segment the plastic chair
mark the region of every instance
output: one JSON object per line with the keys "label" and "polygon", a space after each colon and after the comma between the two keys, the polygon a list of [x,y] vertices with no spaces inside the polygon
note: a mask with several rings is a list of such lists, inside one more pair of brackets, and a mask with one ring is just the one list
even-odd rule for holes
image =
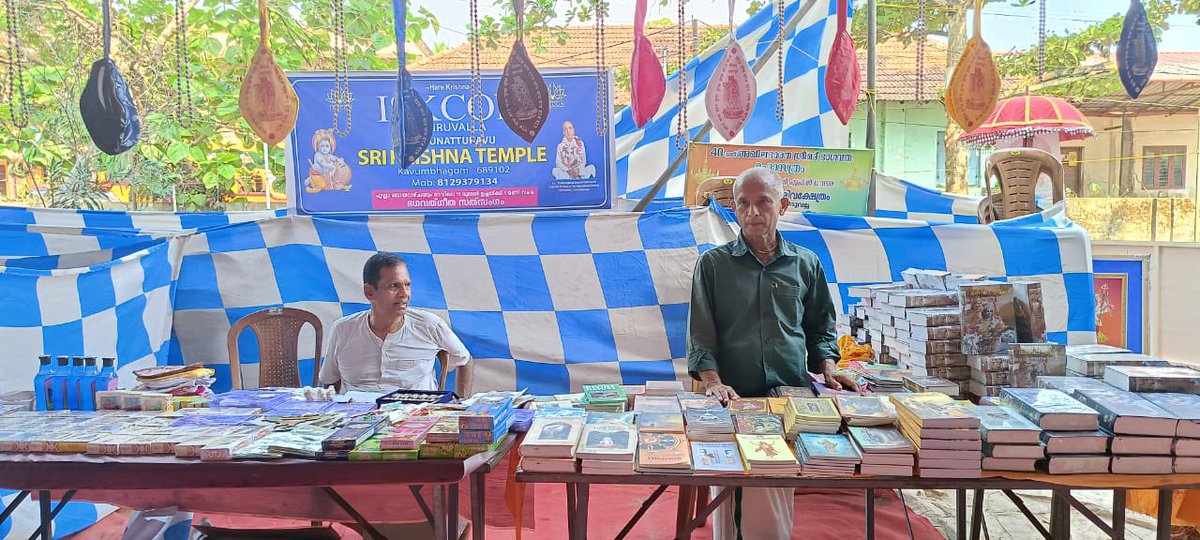
{"label": "plastic chair", "polygon": [[1010,219],[1039,212],[1035,199],[1035,189],[1042,172],[1048,175],[1053,187],[1054,202],[1062,201],[1065,197],[1064,184],[1064,170],[1060,160],[1048,152],[1031,148],[1020,148],[997,151],[989,156],[984,183],[989,199],[992,195],[991,177],[995,176],[998,182],[999,198],[991,201],[994,215],[999,219]]}
{"label": "plastic chair", "polygon": [[269,308],[251,314],[237,321],[229,331],[227,342],[233,389],[243,389],[237,340],[243,330],[250,328],[256,336],[259,348],[259,387],[288,387],[297,388],[302,386],[299,373],[298,341],[300,332],[305,323],[311,324],[315,330],[314,364],[312,381],[314,385],[318,385],[322,349],[323,329],[319,318],[311,312],[294,308]]}

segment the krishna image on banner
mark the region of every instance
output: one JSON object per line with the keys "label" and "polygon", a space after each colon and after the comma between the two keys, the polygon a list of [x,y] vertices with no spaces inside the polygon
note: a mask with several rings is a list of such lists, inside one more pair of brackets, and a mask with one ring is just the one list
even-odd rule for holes
{"label": "krishna image on banner", "polygon": [[1123,348],[1128,346],[1127,326],[1128,322],[1128,274],[1117,274],[1095,273],[1094,278],[1094,289],[1096,309],[1096,321],[1097,343]]}
{"label": "krishna image on banner", "polygon": [[315,193],[327,190],[349,191],[351,187],[350,183],[351,171],[344,159],[334,154],[336,147],[336,139],[331,129],[321,129],[314,132],[312,139],[313,156],[309,161],[309,174],[304,183],[307,193]]}

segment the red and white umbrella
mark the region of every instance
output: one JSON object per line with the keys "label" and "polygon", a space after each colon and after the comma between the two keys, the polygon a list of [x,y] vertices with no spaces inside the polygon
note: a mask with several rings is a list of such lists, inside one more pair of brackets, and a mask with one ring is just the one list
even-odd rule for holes
{"label": "red and white umbrella", "polygon": [[1060,141],[1086,139],[1095,136],[1095,132],[1086,118],[1071,104],[1060,98],[1024,95],[999,101],[993,112],[979,128],[960,137],[960,142],[968,144],[993,145],[1000,140],[1021,138],[1030,139],[1041,134],[1057,134]]}

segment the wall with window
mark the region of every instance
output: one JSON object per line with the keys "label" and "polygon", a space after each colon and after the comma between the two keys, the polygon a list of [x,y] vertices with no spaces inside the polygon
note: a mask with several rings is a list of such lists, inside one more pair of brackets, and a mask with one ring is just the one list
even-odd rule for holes
{"label": "wall with window", "polygon": [[[939,102],[921,104],[913,101],[880,101],[877,112],[879,129],[877,133],[876,168],[882,173],[935,189],[945,189],[945,171],[944,142],[947,120],[945,109]],[[865,148],[866,104],[861,103],[850,123],[850,137],[852,148]],[[977,147],[969,150],[968,186],[973,193],[981,190],[981,152]]]}
{"label": "wall with window", "polygon": [[[1196,154],[1200,145],[1200,112],[1183,112],[1170,115],[1144,114],[1132,118],[1134,194],[1140,196],[1182,197],[1194,194],[1200,175],[1200,166]],[[1086,141],[1069,141],[1062,144],[1067,188],[1083,196],[1118,197],[1121,159],[1121,119],[1117,117],[1091,117],[1089,118],[1098,136]]]}

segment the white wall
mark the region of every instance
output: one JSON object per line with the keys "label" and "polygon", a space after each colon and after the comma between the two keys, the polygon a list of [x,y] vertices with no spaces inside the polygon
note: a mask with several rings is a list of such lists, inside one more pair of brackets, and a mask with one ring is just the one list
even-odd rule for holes
{"label": "white wall", "polygon": [[1200,333],[1198,329],[1200,301],[1200,244],[1132,242],[1094,242],[1092,248],[1094,258],[1145,257],[1150,261],[1146,276],[1149,291],[1146,300],[1146,332],[1149,343],[1148,353],[1173,361],[1200,364]]}
{"label": "white wall", "polygon": [[[1193,193],[1200,179],[1200,163],[1197,159],[1197,153],[1200,149],[1200,110],[1167,115],[1159,114],[1144,114],[1132,118],[1133,140],[1133,153],[1136,158],[1141,158],[1145,146],[1169,146],[1182,145],[1187,147],[1185,178],[1186,189],[1172,191],[1168,196],[1178,197]],[[1097,137],[1083,141],[1070,141],[1062,143],[1063,147],[1079,146],[1083,148],[1083,177],[1082,182],[1085,187],[1093,181],[1104,187],[1101,196],[1117,197],[1119,190],[1121,135],[1121,118],[1108,116],[1088,116]],[[1141,159],[1134,159],[1135,196],[1154,196],[1159,192],[1143,190]]]}

